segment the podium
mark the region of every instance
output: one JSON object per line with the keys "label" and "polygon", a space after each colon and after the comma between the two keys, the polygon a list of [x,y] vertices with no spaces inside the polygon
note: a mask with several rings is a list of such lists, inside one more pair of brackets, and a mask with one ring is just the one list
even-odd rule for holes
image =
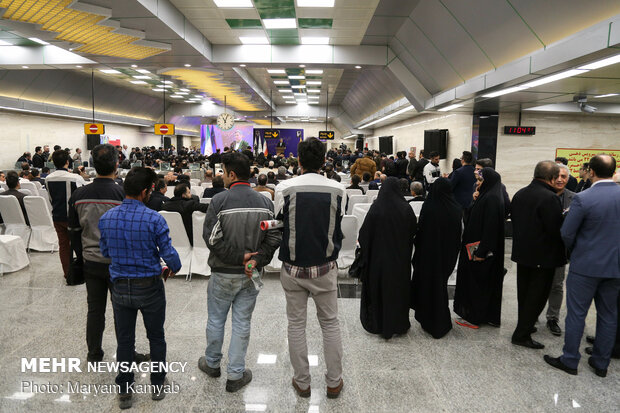
{"label": "podium", "polygon": [[276,147],[276,153],[277,155],[284,154],[285,152],[286,147]]}

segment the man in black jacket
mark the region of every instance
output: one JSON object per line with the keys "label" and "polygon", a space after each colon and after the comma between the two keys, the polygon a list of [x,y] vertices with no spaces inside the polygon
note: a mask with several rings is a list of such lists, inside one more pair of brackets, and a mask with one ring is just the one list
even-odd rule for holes
{"label": "man in black jacket", "polygon": [[35,154],[32,158],[32,166],[36,168],[43,168],[45,165],[45,160],[42,154],[42,149],[40,146],[36,146],[38,147],[35,147]]}
{"label": "man in black jacket", "polygon": [[167,197],[165,195],[167,187],[166,183],[164,179],[159,179],[156,183],[153,191],[149,200],[146,204],[147,207],[156,211],[161,211],[164,203],[165,203],[171,200]]}
{"label": "man in black jacket", "polygon": [[424,168],[429,162],[429,161],[425,156],[424,150],[422,149],[419,154],[419,159],[413,171],[413,179],[416,181],[420,182],[424,182],[424,178],[423,174]]}
{"label": "man in black jacket", "polygon": [[226,189],[224,186],[224,181],[221,175],[216,175],[212,180],[212,187],[210,188],[205,188],[202,198],[212,198],[218,193],[225,191]]}
{"label": "man in black jacket", "polygon": [[191,245],[193,245],[193,236],[192,215],[194,211],[206,212],[209,204],[202,204],[192,197],[190,188],[187,184],[183,183],[176,186],[174,190],[174,197],[161,206],[163,211],[177,212],[181,215],[185,229]]}
{"label": "man in black jacket", "polygon": [[513,239],[512,260],[517,263],[518,324],[512,336],[512,344],[541,350],[545,346],[531,338],[535,323],[546,304],[552,284],[555,269],[567,263],[565,249],[560,233],[563,209],[553,184],[559,175],[559,166],[552,161],[541,161],[536,165],[533,180],[528,186],[518,191],[513,198],[512,205]]}

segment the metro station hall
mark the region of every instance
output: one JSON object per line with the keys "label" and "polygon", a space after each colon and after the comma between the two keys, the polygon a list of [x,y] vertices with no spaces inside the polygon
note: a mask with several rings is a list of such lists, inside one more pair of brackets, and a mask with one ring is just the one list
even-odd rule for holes
{"label": "metro station hall", "polygon": [[175,412],[424,413],[573,412],[620,413],[620,1],[607,0],[0,0],[0,412]]}

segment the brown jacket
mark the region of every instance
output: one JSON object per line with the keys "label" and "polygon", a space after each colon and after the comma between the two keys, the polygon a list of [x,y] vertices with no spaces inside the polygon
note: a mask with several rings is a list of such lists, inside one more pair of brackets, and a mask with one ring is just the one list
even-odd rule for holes
{"label": "brown jacket", "polygon": [[372,158],[367,157],[363,157],[356,160],[350,170],[351,174],[355,174],[363,178],[363,174],[367,172],[373,177],[376,171],[376,165]]}

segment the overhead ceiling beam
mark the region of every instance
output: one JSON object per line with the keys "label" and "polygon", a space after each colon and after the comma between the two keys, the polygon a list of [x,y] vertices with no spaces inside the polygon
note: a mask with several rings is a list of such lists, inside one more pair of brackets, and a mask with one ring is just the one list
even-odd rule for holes
{"label": "overhead ceiling beam", "polygon": [[53,45],[40,46],[2,46],[0,57],[0,66],[11,69],[20,68],[25,65],[31,66],[40,65],[58,66],[67,65],[75,66],[76,65],[94,64],[98,63]]}
{"label": "overhead ceiling beam", "polygon": [[269,106],[275,111],[278,110],[276,106],[273,102],[270,95],[265,92],[252,77],[248,72],[248,71],[240,67],[234,67],[233,69],[259,96]]}
{"label": "overhead ceiling beam", "polygon": [[426,89],[401,61],[397,56],[387,66],[387,72],[393,80],[399,85],[401,90],[405,96],[414,107],[417,112],[424,111],[424,102],[431,98],[431,94]]}

